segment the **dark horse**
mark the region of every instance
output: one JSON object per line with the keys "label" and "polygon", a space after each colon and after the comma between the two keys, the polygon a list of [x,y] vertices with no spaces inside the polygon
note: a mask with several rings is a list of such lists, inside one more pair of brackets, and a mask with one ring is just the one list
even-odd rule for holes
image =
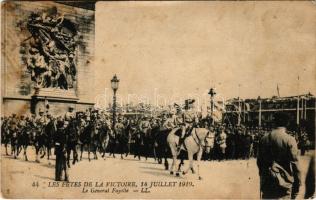
{"label": "dark horse", "polygon": [[98,159],[96,152],[98,143],[99,130],[98,130],[100,125],[99,124],[98,120],[93,120],[95,121],[91,121],[83,130],[80,136],[79,137],[81,145],[80,146],[81,151],[80,160],[82,160],[82,155],[84,148],[85,145],[87,145],[88,151],[88,157],[89,161],[91,161],[90,156],[91,149],[94,155],[94,159]]}
{"label": "dark horse", "polygon": [[72,162],[73,166],[76,162],[80,161],[78,159],[78,153],[77,148],[79,143],[78,142],[79,139],[77,121],[76,119],[71,119],[65,131],[68,138],[67,139],[66,151],[67,153],[67,164],[69,169],[70,167],[70,160],[71,150],[73,153],[73,160]]}
{"label": "dark horse", "polygon": [[[47,152],[47,159],[49,162],[50,156],[51,154],[52,156],[51,149],[53,148],[54,144],[53,145],[54,140],[53,138],[57,130],[56,126],[56,122],[55,119],[51,119],[43,128],[42,137],[41,135],[40,139],[43,143],[43,145],[44,151],[42,156],[40,157],[42,158],[46,155],[45,148]],[[50,165],[50,162],[49,163]]]}
{"label": "dark horse", "polygon": [[154,139],[152,135],[152,130],[148,128],[144,130],[141,135],[143,137],[144,145],[144,149],[143,153],[146,160],[147,160],[148,157],[152,156],[154,149]]}
{"label": "dark horse", "polygon": [[38,158],[39,154],[42,152],[43,152],[43,156],[42,154],[41,158],[44,157],[45,153],[45,143],[44,126],[42,125],[38,125],[32,130],[32,134],[33,144],[35,148],[36,157],[35,161],[38,162],[40,162]]}
{"label": "dark horse", "polygon": [[124,129],[121,133],[117,135],[118,142],[118,146],[119,152],[121,155],[121,159],[123,159],[123,155],[124,153],[126,158],[129,152],[129,148],[130,134],[131,134],[129,130],[128,129]]}
{"label": "dark horse", "polygon": [[9,123],[8,119],[7,119],[3,120],[3,121],[1,125],[1,142],[5,145],[5,149],[6,155],[9,155],[8,152],[7,148],[9,143],[10,143],[11,137],[9,125]]}
{"label": "dark horse", "polygon": [[101,155],[104,159],[106,158],[105,155],[109,142],[110,138],[111,135],[112,137],[112,130],[111,130],[109,125],[101,122],[101,123],[98,130],[98,137],[99,135],[98,144],[98,148]]}
{"label": "dark horse", "polygon": [[32,144],[32,132],[34,131],[34,127],[33,127],[29,125],[27,126],[25,126],[21,131],[17,139],[18,151],[18,155],[22,150],[23,148],[23,154],[26,162],[27,160],[28,162],[27,151],[27,147]]}
{"label": "dark horse", "polygon": [[153,132],[153,133],[155,149],[156,149],[156,154],[159,165],[160,163],[161,165],[164,158],[164,162],[165,170],[167,170],[169,169],[169,165],[167,159],[168,158],[170,154],[170,150],[169,146],[167,142],[167,137],[169,133],[172,130],[166,129],[159,129]]}

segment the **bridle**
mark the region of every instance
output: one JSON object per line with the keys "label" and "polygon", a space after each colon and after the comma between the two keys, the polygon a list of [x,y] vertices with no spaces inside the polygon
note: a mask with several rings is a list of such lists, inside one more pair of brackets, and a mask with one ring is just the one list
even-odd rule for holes
{"label": "bridle", "polygon": [[[198,146],[203,148],[204,149],[213,147],[210,145],[203,145],[202,141],[201,140],[198,136],[196,130],[196,128],[194,128],[194,133],[195,137],[192,137],[195,142]],[[208,131],[206,137],[204,139],[204,144],[207,144],[208,143],[207,139],[209,139],[214,138],[210,136],[210,131]]]}

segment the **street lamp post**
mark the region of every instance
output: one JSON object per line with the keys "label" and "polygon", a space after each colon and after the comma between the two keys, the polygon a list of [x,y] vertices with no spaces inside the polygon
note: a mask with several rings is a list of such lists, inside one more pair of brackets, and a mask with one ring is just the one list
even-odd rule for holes
{"label": "street lamp post", "polygon": [[261,114],[261,108],[262,110],[261,105],[262,101],[260,96],[258,96],[259,108],[259,112],[258,123],[259,121],[258,126],[261,127],[261,117],[262,119]]}
{"label": "street lamp post", "polygon": [[111,85],[113,92],[113,109],[112,107],[113,111],[112,125],[113,131],[116,123],[116,93],[118,89],[119,84],[119,80],[115,74],[111,81]]}
{"label": "street lamp post", "polygon": [[211,113],[212,121],[212,125],[214,125],[214,118],[213,114],[214,110],[214,97],[216,94],[215,89],[213,88],[211,88],[208,94],[211,96]]}

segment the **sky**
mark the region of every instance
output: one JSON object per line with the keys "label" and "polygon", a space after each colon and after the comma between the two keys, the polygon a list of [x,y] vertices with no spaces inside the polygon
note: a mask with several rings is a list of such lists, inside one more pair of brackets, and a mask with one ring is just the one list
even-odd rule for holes
{"label": "sky", "polygon": [[125,99],[130,94],[147,97],[152,101],[155,95],[166,97],[177,96],[183,96],[196,93],[205,95],[210,87],[215,87],[218,95],[227,98],[238,97],[245,98],[270,97],[277,94],[277,84],[282,97],[310,92],[316,95],[316,4],[307,1],[301,2],[256,2],[252,1],[240,2],[97,2],[96,7],[95,69],[95,90],[97,94],[111,95],[110,81],[115,73],[120,80],[118,95]]}

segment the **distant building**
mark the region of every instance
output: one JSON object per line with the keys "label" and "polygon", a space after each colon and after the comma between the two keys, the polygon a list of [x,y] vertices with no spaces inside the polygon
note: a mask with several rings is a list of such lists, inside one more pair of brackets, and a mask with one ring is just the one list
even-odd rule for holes
{"label": "distant building", "polygon": [[[273,127],[273,114],[276,112],[285,112],[289,114],[290,120],[290,124],[288,128],[291,130],[298,130],[298,128],[305,128],[308,133],[311,137],[311,139],[314,139],[315,131],[315,96],[309,93],[309,94],[300,95],[296,96],[284,97],[260,98],[256,99],[246,99],[242,100],[237,98],[229,100],[226,104],[226,110],[224,114],[223,120],[225,123],[240,124],[245,124],[249,126],[256,127],[260,126],[263,127]],[[259,120],[259,115],[261,115],[261,120]]]}

